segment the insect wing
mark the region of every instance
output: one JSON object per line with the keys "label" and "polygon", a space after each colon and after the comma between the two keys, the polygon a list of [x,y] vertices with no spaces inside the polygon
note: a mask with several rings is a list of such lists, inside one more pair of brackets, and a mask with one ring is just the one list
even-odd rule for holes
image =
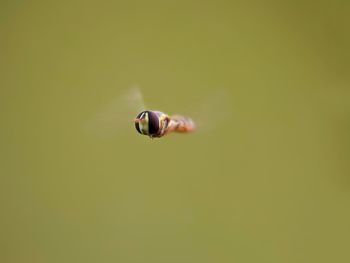
{"label": "insect wing", "polygon": [[220,90],[213,93],[193,108],[188,110],[188,115],[192,118],[196,125],[196,132],[209,132],[219,128],[224,125],[226,121],[230,119],[232,114],[231,110],[230,95],[226,90]]}
{"label": "insect wing", "polygon": [[132,122],[136,115],[140,112],[145,109],[143,97],[139,87],[133,87],[121,95],[116,97],[96,114],[86,125],[88,132],[93,134],[99,137],[106,138],[110,138],[124,133],[132,130],[134,126]]}

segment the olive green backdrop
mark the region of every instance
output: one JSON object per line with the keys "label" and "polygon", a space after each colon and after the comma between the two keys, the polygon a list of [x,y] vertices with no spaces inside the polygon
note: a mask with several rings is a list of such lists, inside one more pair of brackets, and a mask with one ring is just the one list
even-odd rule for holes
{"label": "olive green backdrop", "polygon": [[[350,224],[350,110],[349,1],[173,1],[7,1],[0,3],[0,94],[1,122],[0,137],[1,207],[0,262],[98,262],[143,263],[192,262],[350,262]],[[138,134],[131,123],[124,126],[123,131],[107,138],[101,138],[84,131],[84,124],[114,98],[135,84],[139,84],[150,107],[172,113],[198,105],[222,90],[224,102],[205,112],[211,119],[212,129],[190,135],[173,135],[153,141]],[[127,121],[135,116],[125,116]]]}

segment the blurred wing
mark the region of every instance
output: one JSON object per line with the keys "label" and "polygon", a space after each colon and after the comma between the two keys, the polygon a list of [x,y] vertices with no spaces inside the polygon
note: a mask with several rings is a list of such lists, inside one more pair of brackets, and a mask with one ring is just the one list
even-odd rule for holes
{"label": "blurred wing", "polygon": [[93,134],[99,137],[106,138],[113,137],[127,131],[131,131],[134,127],[133,120],[137,115],[141,111],[145,109],[142,93],[138,87],[133,87],[126,92],[115,98],[109,103],[101,110],[87,123],[86,127],[88,132]]}
{"label": "blurred wing", "polygon": [[197,105],[196,109],[189,110],[189,116],[193,119],[196,124],[197,128],[197,132],[209,132],[214,130],[219,129],[224,125],[226,121],[230,121],[232,116],[232,108],[229,91],[221,90],[211,94],[198,105]]}

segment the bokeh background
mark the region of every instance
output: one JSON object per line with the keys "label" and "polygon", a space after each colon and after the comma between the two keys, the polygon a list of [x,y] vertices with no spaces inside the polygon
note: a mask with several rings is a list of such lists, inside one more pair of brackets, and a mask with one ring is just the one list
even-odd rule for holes
{"label": "bokeh background", "polygon": [[[0,76],[1,124],[0,135],[1,209],[0,262],[118,262],[123,263],[152,262],[350,262],[350,228],[350,71],[350,1],[150,1],[4,1],[0,2]],[[119,94],[124,94],[134,83],[140,86],[148,106],[171,113],[200,105],[217,92],[224,92],[225,102],[206,111],[215,128],[189,135],[173,135],[154,141],[138,134],[131,123],[113,136],[101,138],[84,130],[84,124]]]}

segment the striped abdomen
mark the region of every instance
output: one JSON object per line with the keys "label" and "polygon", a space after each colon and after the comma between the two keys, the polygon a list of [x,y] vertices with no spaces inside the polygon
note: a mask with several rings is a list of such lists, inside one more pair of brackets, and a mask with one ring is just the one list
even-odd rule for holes
{"label": "striped abdomen", "polygon": [[168,132],[174,131],[175,132],[185,133],[193,131],[195,128],[196,127],[195,124],[191,118],[186,117],[178,115],[174,115],[170,117],[170,120],[168,126]]}

